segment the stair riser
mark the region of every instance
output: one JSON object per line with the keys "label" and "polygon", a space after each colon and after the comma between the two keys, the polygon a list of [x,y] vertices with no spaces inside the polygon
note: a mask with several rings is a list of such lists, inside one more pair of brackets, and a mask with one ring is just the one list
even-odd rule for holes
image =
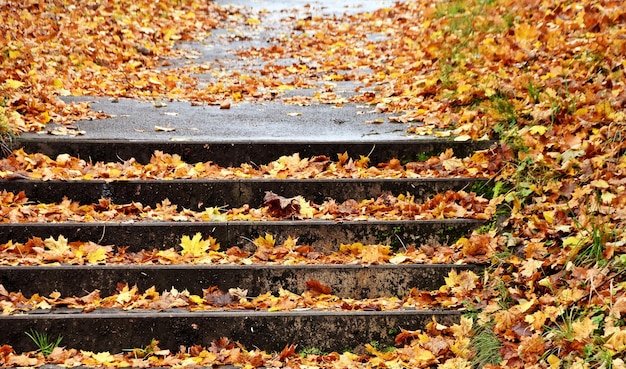
{"label": "stair riser", "polygon": [[266,191],[270,191],[285,197],[303,196],[307,200],[320,204],[329,198],[342,202],[348,199],[362,200],[376,197],[386,192],[396,195],[410,193],[419,200],[449,190],[466,190],[476,183],[483,183],[487,180],[467,179],[414,179],[364,180],[141,180],[105,182],[101,180],[85,181],[34,181],[26,180],[0,181],[0,191],[4,190],[16,193],[24,191],[29,200],[44,203],[60,202],[65,197],[83,204],[97,203],[100,198],[109,198],[115,204],[138,202],[152,207],[166,199],[179,206],[179,211],[183,208],[194,210],[201,210],[207,207],[219,206],[240,207],[245,204],[257,207],[263,204]]}
{"label": "stair riser", "polygon": [[203,296],[202,290],[216,285],[223,291],[233,288],[248,289],[248,296],[254,297],[269,291],[276,293],[282,288],[298,294],[305,291],[307,281],[315,279],[330,287],[332,294],[345,298],[361,299],[385,296],[396,296],[401,298],[409,294],[412,287],[422,290],[436,290],[445,283],[444,279],[451,270],[472,270],[476,273],[480,273],[481,267],[474,265],[376,265],[369,266],[349,265],[322,265],[288,266],[254,265],[250,266],[197,265],[171,266],[130,266],[16,267],[0,267],[0,283],[9,291],[21,291],[26,297],[37,293],[43,296],[48,296],[56,290],[63,296],[83,296],[96,289],[100,290],[102,297],[115,294],[119,282],[137,286],[141,293],[154,285],[159,293],[174,287],[180,291],[187,289],[190,293]]}
{"label": "stair riser", "polygon": [[10,223],[0,224],[0,243],[5,243],[11,240],[15,242],[26,242],[29,237],[37,236],[43,238],[63,236],[72,241],[91,241],[102,245],[129,246],[128,251],[163,249],[179,246],[183,235],[192,236],[200,232],[204,238],[213,237],[225,248],[234,246],[253,251],[257,249],[251,241],[267,233],[274,235],[280,244],[289,236],[298,238],[298,244],[303,245],[308,244],[320,252],[328,253],[338,250],[341,243],[349,244],[359,242],[366,244],[388,244],[398,249],[403,245],[434,243],[449,244],[485,222],[484,221],[451,219],[436,221],[371,221],[338,223],[330,221],[290,221],[266,222],[262,221],[240,222],[201,222],[195,223],[169,222],[103,223]]}
{"label": "stair riser", "polygon": [[64,153],[94,162],[127,160],[134,157],[139,163],[147,163],[156,149],[171,154],[179,154],[185,162],[191,163],[211,161],[222,166],[229,166],[247,163],[265,164],[277,159],[281,156],[299,153],[302,158],[323,155],[336,159],[338,153],[347,152],[351,157],[368,156],[373,164],[389,161],[392,157],[405,161],[414,161],[419,153],[438,154],[451,147],[457,157],[465,157],[477,150],[486,149],[493,145],[492,141],[461,142],[439,139],[418,139],[411,141],[404,140],[383,142],[370,142],[362,141],[357,143],[341,142],[260,142],[240,141],[208,143],[200,142],[126,141],[109,141],[91,140],[87,137],[75,137],[68,139],[57,137],[51,138],[39,136],[26,138],[22,137],[15,140],[14,148],[22,147],[27,152],[38,152],[53,157]]}
{"label": "stair riser", "polygon": [[231,312],[203,313],[135,312],[72,314],[33,314],[9,316],[0,316],[0,342],[11,345],[17,352],[37,349],[24,332],[33,330],[46,333],[51,337],[63,336],[62,346],[92,351],[119,352],[126,349],[146,346],[152,338],[160,340],[159,347],[177,352],[180,345],[191,346],[197,344],[209,346],[212,340],[227,337],[242,344],[249,349],[255,347],[269,351],[280,351],[288,344],[298,344],[300,348],[318,348],[324,351],[341,351],[374,341],[387,345],[393,345],[394,338],[401,328],[412,330],[421,329],[436,316],[438,323],[449,324],[459,321],[459,312],[415,311],[355,312],[343,313],[306,311],[285,313],[269,313],[249,311]]}

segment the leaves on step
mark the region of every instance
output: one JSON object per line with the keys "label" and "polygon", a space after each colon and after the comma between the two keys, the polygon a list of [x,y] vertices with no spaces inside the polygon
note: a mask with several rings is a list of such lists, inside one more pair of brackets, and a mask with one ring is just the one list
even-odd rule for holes
{"label": "leaves on step", "polygon": [[[180,291],[174,288],[159,293],[154,286],[142,292],[135,286],[119,283],[117,293],[103,297],[97,289],[84,296],[63,297],[57,291],[47,297],[36,294],[28,297],[19,292],[9,292],[0,285],[0,306],[3,314],[20,314],[36,310],[49,310],[78,309],[88,313],[103,309],[142,310],[163,310],[177,308],[192,311],[207,311],[224,309],[247,310],[288,311],[296,309],[309,309],[329,311],[347,311],[368,310],[383,311],[392,310],[445,308],[450,309],[463,308],[463,299],[473,300],[481,294],[479,278],[471,271],[465,270],[450,276],[455,280],[447,281],[446,287],[433,291],[421,291],[413,288],[408,295],[403,297],[381,297],[365,299],[342,298],[331,294],[331,287],[317,280],[309,280],[303,288],[304,292],[297,294],[279,287],[277,295],[271,292],[263,293],[258,296],[248,296],[239,289],[232,289],[227,292],[221,291],[218,287],[213,286],[203,290],[203,296],[192,294],[186,290]],[[467,283],[468,279],[473,281],[470,287]]]}
{"label": "leaves on step", "polygon": [[211,162],[185,163],[178,154],[168,154],[156,150],[147,164],[140,164],[133,158],[123,162],[98,162],[94,163],[66,154],[60,154],[54,159],[40,153],[26,153],[21,149],[17,149],[9,156],[0,160],[0,179],[67,180],[92,180],[96,179],[111,180],[156,179],[250,179],[254,178],[293,179],[303,179],[318,178],[322,179],[343,178],[415,178],[468,177],[485,178],[493,176],[502,166],[503,162],[510,160],[510,153],[503,148],[496,146],[490,149],[478,151],[466,158],[456,158],[450,149],[421,161],[412,161],[402,165],[397,158],[370,167],[368,160],[356,160],[349,158],[347,153],[338,154],[338,161],[333,161],[324,155],[301,159],[298,153],[288,156],[283,156],[267,164],[260,165],[242,164],[237,167],[223,167]]}
{"label": "leaves on step", "polygon": [[106,199],[101,199],[98,204],[83,204],[65,198],[61,203],[47,203],[31,204],[23,191],[17,194],[5,191],[0,193],[0,213],[4,223],[40,222],[44,220],[56,222],[157,221],[180,221],[195,222],[235,220],[249,221],[270,220],[280,220],[287,216],[292,216],[298,219],[318,219],[342,221],[349,221],[375,219],[384,220],[413,220],[463,218],[474,219],[490,219],[496,211],[496,206],[502,201],[501,197],[490,201],[473,193],[450,190],[444,193],[440,193],[422,202],[417,202],[414,196],[408,194],[395,196],[385,193],[376,198],[359,201],[349,200],[339,204],[330,199],[321,204],[314,204],[300,197],[289,199],[274,196],[269,198],[269,205],[253,208],[247,205],[225,211],[215,207],[206,207],[202,212],[185,209],[178,211],[167,199],[153,208],[137,202],[126,204],[114,204]]}
{"label": "leaves on step", "polygon": [[[335,352],[315,354],[298,352],[298,343],[286,345],[282,352],[270,353],[256,349],[249,350],[238,343],[224,337],[214,339],[208,348],[198,345],[188,347],[182,346],[178,352],[160,349],[155,339],[146,347],[126,350],[122,353],[98,352],[98,353],[58,347],[47,358],[37,352],[16,353],[11,346],[6,345],[0,346],[0,364],[5,367],[20,366],[42,366],[46,364],[63,365],[69,367],[84,366],[131,367],[150,367],[191,366],[212,367],[224,365],[232,365],[244,367],[287,367],[340,369],[347,368],[376,367],[394,367],[411,368],[433,366],[439,361],[445,360],[455,368],[471,368],[467,350],[468,342],[466,334],[471,330],[473,322],[463,317],[460,324],[446,326],[438,323],[434,320],[428,323],[424,331],[402,331],[401,335],[415,337],[415,339],[406,339],[404,345],[384,350],[378,349],[371,344],[366,345],[367,353],[356,354],[348,351],[341,353]],[[437,331],[437,336],[432,336],[429,332]]]}
{"label": "leaves on step", "polygon": [[[235,246],[223,248],[210,235],[207,240],[197,234],[192,238],[183,235],[180,249],[160,249],[147,247],[137,252],[128,252],[128,246],[99,245],[93,242],[69,241],[62,235],[57,238],[50,237],[45,240],[35,236],[24,243],[10,241],[0,245],[0,265],[18,266],[39,265],[93,265],[100,264],[123,265],[228,264],[239,265],[262,264],[358,264],[371,265],[376,264],[485,263],[503,248],[504,238],[493,234],[473,234],[467,238],[462,238],[453,245],[410,245],[394,253],[388,245],[365,245],[359,242],[339,245],[334,252],[324,253],[316,250],[312,246],[298,243],[298,238],[287,237],[282,243],[277,243],[273,235],[267,234],[254,240],[256,251],[252,253]],[[465,251],[468,244],[475,244],[485,251],[479,255],[467,255]],[[192,245],[194,253],[183,245],[196,240]],[[63,251],[59,253],[59,243]]]}

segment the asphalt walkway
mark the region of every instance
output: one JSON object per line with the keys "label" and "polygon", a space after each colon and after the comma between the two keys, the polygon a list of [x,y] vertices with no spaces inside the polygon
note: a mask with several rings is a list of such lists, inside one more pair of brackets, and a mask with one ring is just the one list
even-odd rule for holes
{"label": "asphalt walkway", "polygon": [[[109,114],[111,118],[103,120],[76,122],[74,134],[78,130],[82,135],[62,134],[47,138],[60,141],[91,140],[135,141],[228,143],[235,142],[385,142],[394,141],[409,142],[416,139],[406,135],[406,125],[391,123],[372,106],[349,103],[341,104],[324,104],[316,102],[309,106],[283,103],[280,99],[272,101],[233,103],[227,110],[214,105],[193,106],[188,102],[166,101],[149,102],[130,99],[122,99],[83,97],[63,97],[65,101],[91,101],[91,109]],[[258,14],[264,23],[254,31],[247,30],[246,38],[228,37],[243,31],[230,29],[216,29],[208,39],[201,43],[182,43],[178,47],[194,49],[198,57],[193,63],[216,62],[223,67],[246,68],[263,61],[243,60],[235,55],[236,51],[245,48],[266,46],[269,38],[288,31],[280,20],[285,17],[306,17],[312,14],[342,14],[346,12],[369,11],[388,5],[390,1],[340,1],[326,0],[309,2],[300,0],[285,2],[269,1],[233,0],[221,2],[244,8],[250,14]],[[338,82],[333,91],[337,95],[347,97],[354,93],[355,82]],[[288,90],[287,96],[311,96],[315,89]],[[32,141],[43,134],[26,134],[21,138]],[[58,127],[51,124],[47,131],[49,136]],[[201,81],[211,76],[198,76]]]}

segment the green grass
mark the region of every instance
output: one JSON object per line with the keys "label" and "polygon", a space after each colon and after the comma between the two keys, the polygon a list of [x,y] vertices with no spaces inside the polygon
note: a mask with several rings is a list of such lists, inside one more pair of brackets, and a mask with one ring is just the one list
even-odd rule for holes
{"label": "green grass", "polygon": [[34,342],[38,349],[38,351],[42,353],[45,358],[50,355],[56,347],[58,347],[62,340],[62,336],[58,336],[54,341],[46,333],[42,333],[34,330],[24,333]]}
{"label": "green grass", "polygon": [[474,333],[470,340],[470,346],[474,354],[472,358],[472,363],[474,367],[481,368],[488,364],[496,365],[500,363],[502,359],[500,352],[502,345],[493,331],[491,323],[483,326],[478,326],[474,329]]}
{"label": "green grass", "polygon": [[588,226],[581,225],[574,213],[570,218],[572,218],[576,227],[579,231],[582,237],[578,243],[574,245],[570,254],[574,264],[579,266],[588,267],[596,265],[603,267],[609,263],[604,254],[607,242],[611,241],[616,235],[615,229],[607,229],[607,223],[602,219],[592,218]]}
{"label": "green grass", "polygon": [[308,347],[300,350],[299,350],[298,354],[302,357],[306,357],[310,355],[314,355],[321,356],[327,355],[328,353],[316,347]]}
{"label": "green grass", "polygon": [[542,89],[538,86],[533,83],[532,80],[529,79],[527,86],[526,86],[528,94],[531,100],[536,104],[540,102],[540,98],[542,91]]}

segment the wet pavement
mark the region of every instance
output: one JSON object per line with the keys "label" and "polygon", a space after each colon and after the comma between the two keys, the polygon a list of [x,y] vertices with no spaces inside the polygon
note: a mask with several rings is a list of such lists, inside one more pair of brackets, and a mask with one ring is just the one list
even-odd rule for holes
{"label": "wet pavement", "polygon": [[[91,109],[109,114],[112,118],[95,121],[79,121],[74,126],[85,135],[44,135],[59,141],[104,140],[156,141],[161,142],[209,142],[213,143],[246,142],[367,142],[397,141],[408,142],[416,138],[407,136],[405,124],[390,123],[387,119],[388,115],[376,111],[375,107],[350,103],[324,104],[313,101],[310,107],[284,103],[279,100],[270,101],[233,103],[228,110],[215,105],[193,106],[188,102],[166,101],[153,102],[130,99],[120,99],[85,97],[62,97],[66,101],[91,101]],[[268,39],[282,32],[288,32],[287,25],[279,20],[286,18],[299,19],[314,14],[339,15],[345,13],[372,11],[378,8],[391,5],[391,1],[307,1],[299,0],[287,2],[268,1],[232,0],[218,2],[230,4],[261,20],[260,26],[247,31],[244,40],[236,37],[242,30],[216,29],[210,37],[202,42],[182,43],[177,47],[193,49],[197,56],[195,60],[177,60],[172,63],[209,63],[217,68],[254,68],[254,64],[263,64],[261,60],[243,59],[235,55],[236,51],[245,48],[267,46]],[[342,97],[347,97],[354,93],[355,82],[340,82],[333,85],[333,92]],[[311,96],[316,89],[289,90],[284,96]],[[32,140],[42,136],[41,134],[23,134],[23,139]],[[201,82],[213,78],[208,74],[198,76]],[[56,126],[52,124],[46,132],[52,132]]]}

